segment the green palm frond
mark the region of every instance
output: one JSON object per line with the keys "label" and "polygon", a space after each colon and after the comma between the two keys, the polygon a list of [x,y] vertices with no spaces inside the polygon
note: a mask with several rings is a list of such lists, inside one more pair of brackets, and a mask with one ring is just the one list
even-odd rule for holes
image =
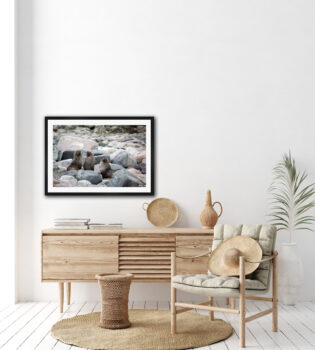
{"label": "green palm frond", "polygon": [[295,162],[290,153],[284,154],[282,159],[273,169],[274,178],[268,190],[271,195],[271,211],[268,215],[272,224],[276,225],[280,229],[288,230],[290,234],[290,241],[292,241],[292,235],[293,231],[304,230],[312,230],[310,226],[315,222],[315,217],[311,215],[305,215],[306,212],[315,206],[315,201],[312,200],[315,193],[315,184],[313,183],[305,185],[308,176],[305,171],[299,172],[296,168]]}

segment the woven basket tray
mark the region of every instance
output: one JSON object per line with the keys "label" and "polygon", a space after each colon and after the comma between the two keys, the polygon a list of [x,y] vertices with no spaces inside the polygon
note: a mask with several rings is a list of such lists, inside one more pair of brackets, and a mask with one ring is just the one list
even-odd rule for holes
{"label": "woven basket tray", "polygon": [[179,212],[178,214],[178,209],[174,202],[167,198],[158,198],[149,203],[143,203],[143,209],[146,210],[148,220],[155,226],[160,227],[169,227],[175,224],[178,218]]}

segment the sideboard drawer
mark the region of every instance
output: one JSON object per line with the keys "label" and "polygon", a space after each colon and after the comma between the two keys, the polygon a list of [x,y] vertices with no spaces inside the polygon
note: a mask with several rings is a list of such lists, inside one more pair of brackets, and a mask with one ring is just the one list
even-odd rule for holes
{"label": "sideboard drawer", "polygon": [[96,273],[111,273],[118,272],[118,236],[43,236],[42,241],[42,280],[95,280]]}
{"label": "sideboard drawer", "polygon": [[[176,255],[187,257],[190,256],[195,256],[207,253],[212,245],[212,237],[208,236],[176,236]],[[186,259],[176,258],[176,274],[187,274],[206,273],[208,269],[208,263],[209,257],[205,256],[197,259]]]}

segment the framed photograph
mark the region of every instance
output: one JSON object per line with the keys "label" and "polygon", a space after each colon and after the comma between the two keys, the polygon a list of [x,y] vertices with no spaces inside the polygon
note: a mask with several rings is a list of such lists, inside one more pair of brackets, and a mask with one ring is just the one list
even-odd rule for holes
{"label": "framed photograph", "polygon": [[106,194],[115,195],[154,195],[154,117],[50,117],[45,117],[45,195],[102,195]]}

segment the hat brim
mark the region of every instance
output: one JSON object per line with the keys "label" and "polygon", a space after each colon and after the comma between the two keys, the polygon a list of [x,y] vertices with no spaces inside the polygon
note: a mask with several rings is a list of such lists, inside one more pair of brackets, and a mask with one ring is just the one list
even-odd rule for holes
{"label": "hat brim", "polygon": [[[225,264],[224,259],[224,255],[227,250],[233,248],[240,250],[242,256],[244,256],[246,260],[251,261],[257,261],[261,260],[262,256],[262,250],[258,242],[250,237],[244,236],[238,236],[232,237],[222,242],[211,254],[209,261],[208,267],[212,274],[216,275],[227,276],[239,276],[239,266],[229,266]],[[258,267],[260,263],[253,263],[245,262],[245,276],[255,271]]]}

